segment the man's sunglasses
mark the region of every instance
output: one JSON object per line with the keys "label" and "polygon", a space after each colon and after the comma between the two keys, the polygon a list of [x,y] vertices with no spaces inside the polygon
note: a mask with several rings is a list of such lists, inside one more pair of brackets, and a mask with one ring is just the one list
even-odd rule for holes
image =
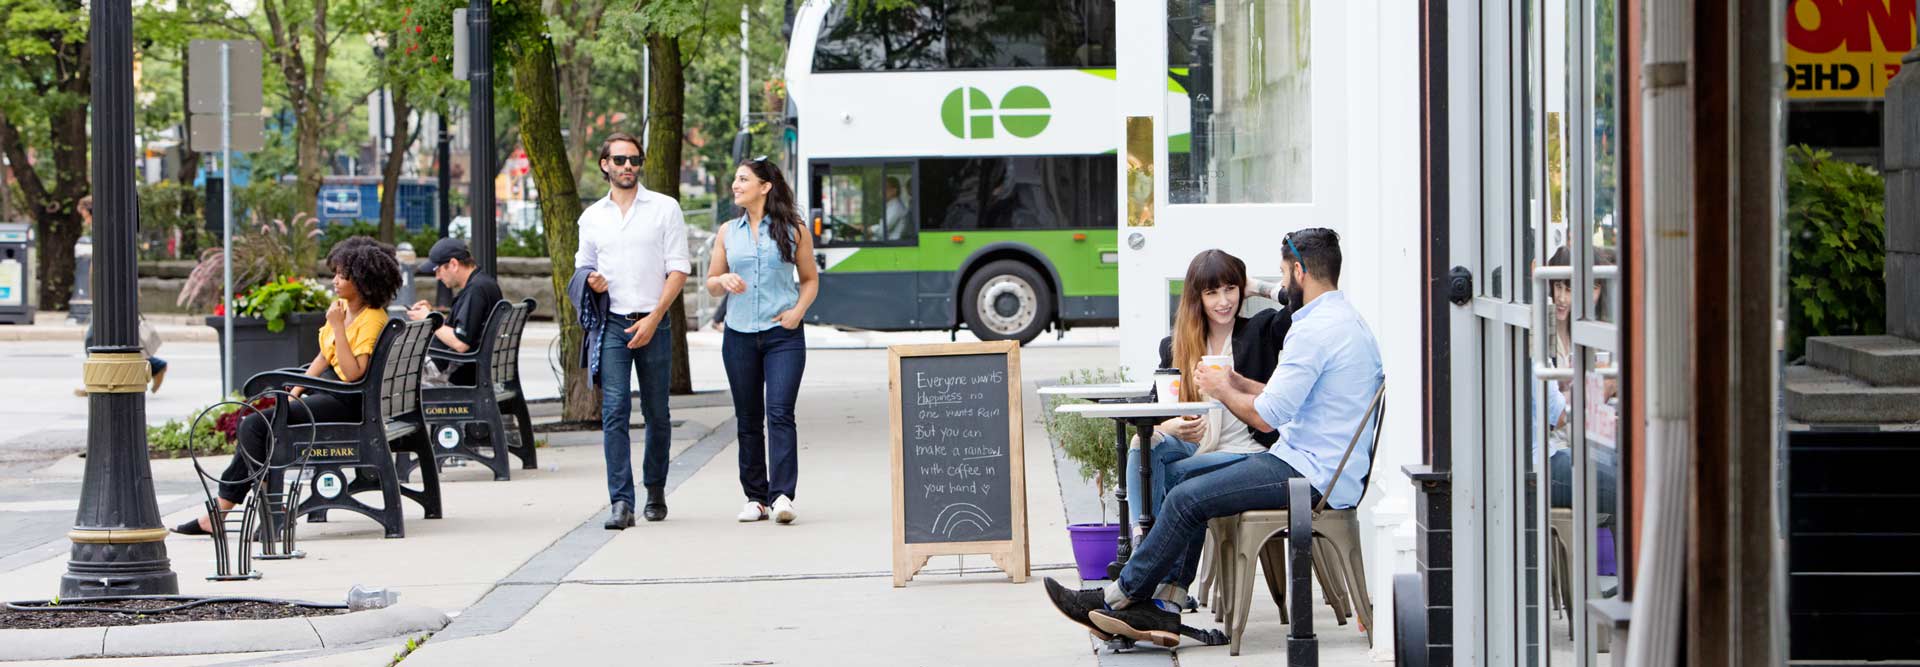
{"label": "man's sunglasses", "polygon": [[608,158],[614,166],[619,166],[628,165],[637,166],[641,166],[643,160],[643,156],[636,155],[632,156],[616,155]]}

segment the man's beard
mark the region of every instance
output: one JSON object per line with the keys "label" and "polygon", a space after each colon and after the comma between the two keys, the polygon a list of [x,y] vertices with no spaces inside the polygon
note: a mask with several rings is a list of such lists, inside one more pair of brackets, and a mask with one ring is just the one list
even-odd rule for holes
{"label": "man's beard", "polygon": [[638,174],[631,172],[615,172],[611,178],[611,183],[615,188],[624,189],[630,189],[636,186],[638,178]]}
{"label": "man's beard", "polygon": [[1304,304],[1304,290],[1297,280],[1291,282],[1284,290],[1285,304],[1289,313],[1298,313]]}

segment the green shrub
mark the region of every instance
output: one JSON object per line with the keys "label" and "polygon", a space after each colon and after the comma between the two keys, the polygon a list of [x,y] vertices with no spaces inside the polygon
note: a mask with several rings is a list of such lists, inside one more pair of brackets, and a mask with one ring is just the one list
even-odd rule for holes
{"label": "green shrub", "polygon": [[545,257],[549,255],[543,229],[538,227],[507,230],[498,240],[496,247],[496,257]]}
{"label": "green shrub", "polygon": [[[233,453],[235,438],[220,430],[222,420],[241,408],[236,404],[220,404],[208,409],[195,410],[184,420],[170,420],[160,425],[147,427],[148,446],[151,458],[183,458],[190,455],[205,456],[229,455]],[[198,428],[189,433],[189,429],[193,427],[193,418],[203,412],[209,413],[198,421]]]}
{"label": "green shrub", "polygon": [[1803,146],[1789,147],[1787,165],[1787,242],[1790,255],[1788,271],[1788,357],[1797,359],[1803,352],[1807,336],[1870,335],[1884,332],[1885,296],[1885,181],[1881,174],[1870,168],[1832,159],[1830,153]]}
{"label": "green shrub", "polygon": [[[1055,413],[1055,408],[1061,405],[1089,402],[1060,396],[1045,396],[1044,401],[1044,425],[1049,438],[1073,460],[1079,464],[1079,472],[1084,480],[1093,481],[1100,499],[1104,523],[1107,498],[1119,480],[1114,437],[1114,428],[1110,420]],[[1105,384],[1125,381],[1126,369],[1122,368],[1118,373],[1110,373],[1104,369],[1081,369],[1061,378],[1058,384],[1065,385]]]}

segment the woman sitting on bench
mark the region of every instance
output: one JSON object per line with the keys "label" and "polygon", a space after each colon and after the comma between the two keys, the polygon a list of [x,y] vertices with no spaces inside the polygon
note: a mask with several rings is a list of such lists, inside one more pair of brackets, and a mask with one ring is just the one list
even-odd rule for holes
{"label": "woman sitting on bench", "polygon": [[[392,252],[370,237],[352,237],[333,246],[326,261],[334,274],[333,285],[337,298],[326,313],[327,322],[319,331],[320,352],[307,367],[306,375],[356,383],[367,371],[371,354],[389,318],[385,308],[399,290],[401,269]],[[271,410],[243,417],[238,428],[238,448],[244,454],[236,454],[221,476],[218,505],[223,510],[232,509],[245,500],[250,485],[244,482],[254,474],[253,461],[267,462]],[[312,422],[351,422],[361,419],[359,404],[324,392],[307,392],[297,387],[290,392],[302,400],[289,415],[289,424],[304,424]],[[211,517],[203,516],[174,527],[172,531],[187,535],[211,535]]]}

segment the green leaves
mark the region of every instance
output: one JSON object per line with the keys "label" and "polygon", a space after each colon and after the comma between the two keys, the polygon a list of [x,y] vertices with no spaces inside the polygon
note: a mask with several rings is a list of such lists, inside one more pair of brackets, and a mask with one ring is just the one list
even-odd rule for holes
{"label": "green leaves", "polygon": [[1808,336],[1879,334],[1884,331],[1885,179],[1872,168],[1834,160],[1829,153],[1804,146],[1789,147],[1787,165],[1787,244],[1789,252],[1789,358],[1801,356]]}

